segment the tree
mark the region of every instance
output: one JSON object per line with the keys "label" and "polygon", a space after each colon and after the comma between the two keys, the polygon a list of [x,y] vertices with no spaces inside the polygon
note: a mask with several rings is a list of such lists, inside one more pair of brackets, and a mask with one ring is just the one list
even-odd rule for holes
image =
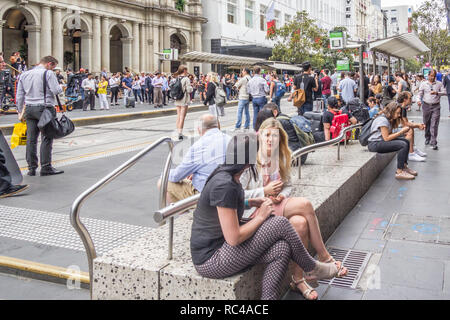
{"label": "tree", "polygon": [[297,12],[296,17],[280,28],[276,28],[273,32],[268,35],[268,38],[275,41],[270,60],[282,61],[293,64],[298,64],[309,60],[313,66],[317,67],[322,66],[325,62],[322,52],[322,42],[327,32],[317,26],[314,19],[309,18],[308,14],[305,10],[300,12]]}
{"label": "tree", "polygon": [[416,73],[420,72],[422,64],[415,58],[405,59],[405,71],[408,72]]}
{"label": "tree", "polygon": [[[313,67],[321,69],[326,68],[332,70],[335,68],[338,60],[347,59],[350,61],[350,67],[353,68],[353,54],[359,52],[353,49],[335,50],[330,49],[328,32],[324,29],[318,27],[315,20],[309,17],[306,11],[297,12],[296,17],[291,21],[280,28],[276,28],[273,32],[268,35],[268,38],[276,42],[269,60],[274,60],[294,64],[298,64],[309,61]],[[333,31],[347,31],[346,27],[336,27]]]}
{"label": "tree", "polygon": [[423,3],[417,11],[413,13],[412,20],[412,27],[422,41],[431,51],[429,54],[430,62],[439,69],[443,62],[444,59],[448,59],[450,55],[450,37],[444,27],[446,22],[445,15],[442,13],[446,11],[444,5],[443,1],[432,1],[428,0],[424,3]]}

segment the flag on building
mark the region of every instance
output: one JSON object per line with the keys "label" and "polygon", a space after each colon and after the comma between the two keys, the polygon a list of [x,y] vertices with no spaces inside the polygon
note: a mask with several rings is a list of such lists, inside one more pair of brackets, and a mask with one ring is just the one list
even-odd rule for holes
{"label": "flag on building", "polygon": [[275,1],[272,1],[272,3],[268,10],[267,11],[266,15],[267,27],[267,34],[268,36],[274,33],[275,33],[276,24],[275,15],[275,11],[274,9],[275,5]]}

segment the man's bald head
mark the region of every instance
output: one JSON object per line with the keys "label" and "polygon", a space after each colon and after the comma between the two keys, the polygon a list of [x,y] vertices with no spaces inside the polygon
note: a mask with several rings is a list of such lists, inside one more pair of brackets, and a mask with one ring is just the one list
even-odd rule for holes
{"label": "man's bald head", "polygon": [[202,135],[207,131],[214,128],[218,128],[217,118],[213,115],[209,114],[205,114],[200,117],[201,127],[199,128],[202,132]]}

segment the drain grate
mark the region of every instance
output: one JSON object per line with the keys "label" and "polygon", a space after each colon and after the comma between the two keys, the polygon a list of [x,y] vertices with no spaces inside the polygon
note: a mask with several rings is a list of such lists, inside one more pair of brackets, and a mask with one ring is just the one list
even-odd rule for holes
{"label": "drain grate", "polygon": [[369,261],[371,254],[370,252],[359,251],[342,249],[334,248],[328,248],[328,250],[333,257],[334,258],[339,261],[342,261],[344,265],[348,270],[348,274],[343,278],[336,278],[329,280],[322,280],[318,282],[322,284],[344,288],[348,288],[355,289]]}

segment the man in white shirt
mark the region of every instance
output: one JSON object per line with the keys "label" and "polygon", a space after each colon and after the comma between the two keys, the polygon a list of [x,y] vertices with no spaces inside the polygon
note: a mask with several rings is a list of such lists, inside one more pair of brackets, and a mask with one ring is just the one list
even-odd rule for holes
{"label": "man in white shirt", "polygon": [[113,105],[113,101],[115,100],[115,105],[119,105],[118,102],[118,97],[120,82],[120,77],[118,73],[116,73],[110,78],[109,83],[109,84],[111,91],[111,105]]}
{"label": "man in white shirt", "polygon": [[90,107],[90,110],[95,110],[95,99],[96,83],[94,78],[92,74],[90,73],[89,73],[87,78],[82,81],[82,87],[85,93],[85,97],[83,105],[83,111],[87,111],[87,106],[89,103]]}

